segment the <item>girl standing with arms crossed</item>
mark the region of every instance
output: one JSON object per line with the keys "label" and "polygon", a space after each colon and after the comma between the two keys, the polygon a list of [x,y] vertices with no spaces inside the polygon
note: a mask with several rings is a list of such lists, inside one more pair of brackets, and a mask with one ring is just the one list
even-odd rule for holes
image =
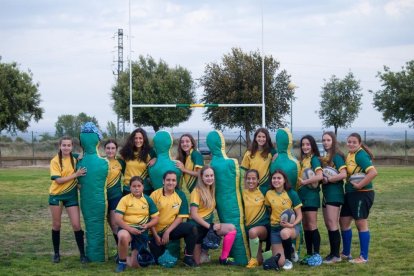
{"label": "girl standing with arms crossed", "polygon": [[215,197],[215,182],[214,171],[209,165],[205,165],[200,171],[196,187],[191,194],[190,205],[190,222],[197,225],[198,233],[198,237],[194,251],[194,259],[197,264],[201,264],[201,244],[209,229],[213,228],[217,235],[224,236],[221,256],[219,258],[219,263],[222,265],[231,265],[235,264],[234,260],[228,256],[230,252],[236,237],[236,229],[233,224],[225,223],[213,223],[214,216],[213,215],[216,206]]}
{"label": "girl standing with arms crossed", "polygon": [[273,146],[270,136],[269,131],[265,128],[258,128],[255,133],[251,146],[247,152],[244,155],[241,165],[241,168],[245,170],[252,169],[256,169],[259,173],[259,189],[265,194],[269,188],[270,184],[269,169],[272,158],[276,152]]}
{"label": "girl standing with arms crossed", "polygon": [[258,187],[259,174],[257,170],[251,169],[245,173],[245,186],[243,190],[243,196],[245,220],[245,225],[248,232],[251,257],[246,267],[248,268],[252,268],[256,267],[263,262],[262,249],[262,241],[266,241],[270,231],[269,225],[269,214],[265,204],[265,197]]}
{"label": "girl standing with arms crossed", "polygon": [[203,157],[200,152],[196,150],[196,144],[195,140],[192,135],[188,134],[183,134],[180,138],[178,143],[177,156],[177,160],[180,161],[175,164],[183,173],[182,183],[181,187],[184,187],[191,193],[197,183],[198,171],[203,167],[204,163]]}
{"label": "girl standing with arms crossed", "polygon": [[144,183],[144,192],[147,196],[152,192],[152,188],[148,181],[148,174],[147,167],[150,160],[155,157],[155,153],[150,146],[149,141],[147,134],[145,130],[141,128],[137,128],[130,134],[125,145],[124,145],[120,151],[120,155],[125,163],[125,170],[123,182],[123,195],[130,193],[129,184],[130,180],[132,176],[139,176],[143,179]]}
{"label": "girl standing with arms crossed", "polygon": [[115,220],[115,210],[118,204],[122,197],[122,193],[121,178],[125,168],[124,168],[116,157],[118,145],[115,139],[110,139],[104,143],[104,148],[107,159],[109,163],[109,173],[107,179],[107,191],[108,213],[108,221],[112,231],[116,244],[118,244],[117,230],[117,226]]}
{"label": "girl standing with arms crossed", "polygon": [[85,168],[81,168],[76,171],[76,159],[77,155],[72,154],[73,144],[72,138],[68,137],[62,137],[59,142],[59,153],[51,160],[50,167],[50,173],[52,182],[49,191],[49,205],[52,217],[52,239],[54,250],[54,255],[52,261],[56,263],[60,262],[60,239],[61,219],[63,206],[66,208],[74,233],[76,241],[80,254],[80,261],[84,263],[88,262],[84,249],[84,233],[81,228],[80,219],[80,213],[78,199],[77,177],[84,176],[86,172]]}
{"label": "girl standing with arms crossed", "polygon": [[[345,200],[340,215],[340,224],[342,232],[343,248],[342,257],[353,263],[358,264],[367,263],[370,240],[370,234],[368,226],[368,218],[370,209],[374,201],[374,192],[372,180],[377,176],[377,171],[372,164],[373,155],[369,148],[362,143],[361,136],[357,133],[351,133],[347,139],[347,147],[349,152],[346,158],[346,162],[348,179],[345,185]],[[360,247],[360,254],[358,258],[352,260],[351,253],[352,230],[351,227],[352,220],[355,220],[359,235]],[[359,182],[351,182],[348,178],[357,173],[365,173],[365,177]]]}
{"label": "girl standing with arms crossed", "polygon": [[[295,239],[300,234],[300,225],[302,218],[302,212],[301,210],[302,204],[297,193],[291,188],[286,175],[282,170],[276,170],[271,177],[271,189],[266,193],[265,200],[265,205],[271,209],[270,221],[271,225],[271,234],[272,251],[273,257],[280,253],[280,257],[278,260],[278,265],[286,270],[292,269],[293,265],[291,261],[292,253],[292,239]],[[288,209],[293,209],[295,213],[295,219],[293,223],[289,223],[288,221],[280,221],[281,213]]]}
{"label": "girl standing with arms crossed", "polygon": [[305,240],[307,251],[307,255],[302,259],[301,264],[321,265],[322,259],[320,255],[320,234],[317,227],[317,213],[320,206],[320,196],[319,194],[320,190],[319,185],[317,188],[313,188],[310,184],[323,180],[322,167],[320,160],[320,154],[315,139],[310,135],[306,135],[300,140],[301,150],[300,162],[301,168],[301,175],[303,175],[304,170],[310,168],[315,172],[315,176],[300,181],[300,185],[298,189],[298,195],[302,202],[303,225]]}
{"label": "girl standing with arms crossed", "polygon": [[340,248],[341,238],[339,230],[339,216],[340,208],[344,201],[344,194],[343,181],[346,177],[346,167],[343,153],[339,150],[337,140],[335,134],[329,131],[324,133],[322,137],[322,143],[327,155],[321,158],[322,164],[324,168],[328,166],[337,170],[339,174],[332,176],[324,175],[323,180],[322,191],[323,193],[322,208],[324,219],[328,232],[330,247],[330,252],[325,259],[323,263],[328,264],[335,263],[341,261],[340,254]]}

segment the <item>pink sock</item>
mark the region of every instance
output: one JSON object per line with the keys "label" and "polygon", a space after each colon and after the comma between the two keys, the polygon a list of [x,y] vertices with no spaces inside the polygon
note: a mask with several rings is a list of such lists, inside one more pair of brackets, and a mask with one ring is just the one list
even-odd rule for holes
{"label": "pink sock", "polygon": [[228,258],[226,257],[228,257],[232,247],[237,234],[236,230],[232,230],[234,231],[231,231],[224,236],[223,243],[222,252],[220,258],[223,260]]}

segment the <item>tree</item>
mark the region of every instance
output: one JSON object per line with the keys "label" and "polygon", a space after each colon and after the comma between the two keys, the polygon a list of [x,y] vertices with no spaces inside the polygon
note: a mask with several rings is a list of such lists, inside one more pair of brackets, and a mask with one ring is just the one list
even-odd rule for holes
{"label": "tree", "polygon": [[39,83],[34,84],[32,78],[32,71],[24,72],[20,71],[16,63],[2,63],[0,58],[0,131],[5,130],[11,133],[16,133],[16,131],[26,131],[29,126],[30,121],[33,119],[37,122],[41,119],[44,111],[40,106],[41,99],[38,91]]}
{"label": "tree", "polygon": [[360,81],[355,79],[353,73],[349,72],[343,80],[339,79],[334,74],[328,82],[325,79],[325,83],[322,89],[319,116],[323,121],[323,126],[328,127],[333,126],[336,134],[339,127],[346,128],[350,126],[357,117],[361,107],[361,103],[362,93],[358,92],[362,90],[360,86]]}
{"label": "tree", "polygon": [[57,122],[55,123],[56,133],[55,132],[56,137],[69,136],[75,138],[79,138],[81,127],[84,123],[88,122],[92,122],[99,128],[98,122],[97,121],[95,117],[91,117],[82,112],[83,113],[79,113],[77,116],[71,115],[63,115],[59,116]]}
{"label": "tree", "polygon": [[401,72],[392,72],[389,67],[384,66],[384,73],[378,72],[377,77],[381,80],[383,89],[376,92],[370,91],[373,95],[374,101],[374,107],[383,114],[383,120],[390,125],[399,122],[404,123],[408,123],[410,127],[414,127],[414,60],[413,60],[406,63],[406,68],[402,67]]}
{"label": "tree", "polygon": [[[179,66],[171,68],[161,59],[157,64],[151,56],[146,57],[140,56],[138,61],[132,63],[132,77],[133,87],[132,104],[186,104],[195,102],[195,97],[193,81],[189,71]],[[173,127],[186,120],[191,116],[192,110],[180,108],[134,108],[133,113],[133,121],[138,123],[142,126],[152,126],[155,132],[163,127]],[[114,111],[123,119],[129,121],[129,69],[119,75],[119,79],[117,83],[112,89],[112,98],[114,101]]]}
{"label": "tree", "polygon": [[[262,103],[262,57],[258,51],[255,52],[245,53],[239,48],[232,48],[231,53],[223,55],[222,64],[214,63],[210,63],[205,67],[204,74],[201,78],[200,83],[204,87],[204,91],[202,99],[203,103],[222,103],[226,104],[243,103]],[[287,87],[290,81],[290,77],[285,70],[279,71],[280,64],[271,56],[265,56],[264,64],[265,70],[265,106],[266,126],[270,129],[275,129],[286,124],[283,118],[289,111],[289,101],[293,98],[293,94]],[[228,108],[207,108],[204,114],[204,118],[208,120],[218,129],[239,127],[245,131],[247,143],[250,144],[250,134],[254,129],[262,124],[262,109],[257,107],[230,107]]]}
{"label": "tree", "polygon": [[112,138],[116,138],[117,136],[117,129],[115,123],[111,122],[113,121],[108,121],[107,124],[106,128],[108,137]]}

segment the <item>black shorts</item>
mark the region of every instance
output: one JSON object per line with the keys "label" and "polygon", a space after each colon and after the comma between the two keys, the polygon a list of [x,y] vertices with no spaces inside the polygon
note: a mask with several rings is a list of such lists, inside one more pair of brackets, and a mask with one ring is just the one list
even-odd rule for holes
{"label": "black shorts", "polygon": [[[128,232],[130,234],[131,238],[131,242],[130,244],[131,250],[133,250],[135,249],[139,251],[143,248],[147,248],[148,246],[149,237],[148,236],[148,231],[145,232],[139,235],[135,235]],[[125,229],[118,227],[118,232]]]}
{"label": "black shorts", "polygon": [[343,217],[353,217],[354,220],[364,219],[368,219],[370,209],[373,204],[375,195],[374,191],[370,191],[366,192],[353,192],[345,194],[345,200],[343,205],[341,209],[340,216]]}
{"label": "black shorts", "polygon": [[313,211],[317,212],[319,208],[317,207],[301,207],[301,211],[304,212]]}
{"label": "black shorts", "polygon": [[197,239],[196,244],[202,244],[203,242],[204,237],[206,236],[209,230],[209,229],[204,227],[200,225],[195,226],[197,227],[198,235]]}
{"label": "black shorts", "polygon": [[327,205],[338,207],[339,207],[343,204],[340,202],[325,202],[323,199],[322,204],[322,208],[326,208]]}

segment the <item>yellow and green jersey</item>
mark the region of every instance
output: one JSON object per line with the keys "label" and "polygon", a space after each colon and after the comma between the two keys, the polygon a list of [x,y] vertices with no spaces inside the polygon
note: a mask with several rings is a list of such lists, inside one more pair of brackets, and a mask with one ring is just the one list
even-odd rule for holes
{"label": "yellow and green jersey", "polygon": [[[304,207],[315,207],[320,208],[320,194],[319,196],[320,189],[319,185],[316,189],[311,187],[311,185],[305,185],[303,186],[299,186],[298,193],[299,197],[302,202]],[[304,158],[300,163],[301,167],[300,176],[302,176],[305,169],[310,168],[316,173],[317,171],[322,170],[322,166],[320,161],[318,157],[314,155],[311,155]]]}
{"label": "yellow and green jersey", "polygon": [[[186,158],[185,163],[184,165],[186,169],[193,171],[195,171],[202,168],[204,164],[204,160],[200,152],[197,151],[193,149],[191,149],[190,153]],[[189,174],[184,174],[182,179],[182,183],[181,187],[185,187],[189,192],[190,193],[192,192],[197,183],[197,176],[193,176]]]}
{"label": "yellow and green jersey", "polygon": [[259,175],[259,186],[262,192],[266,193],[270,186],[270,174],[269,170],[273,155],[277,152],[273,149],[265,158],[261,156],[262,151],[257,151],[253,158],[251,155],[251,151],[248,150],[244,155],[241,165],[241,168],[244,170],[254,169],[258,171]]}
{"label": "yellow and green jersey", "polygon": [[369,191],[373,191],[373,183],[371,182],[369,183],[361,189],[357,190],[353,186],[349,181],[349,177],[354,174],[359,173],[367,173],[370,169],[374,168],[370,157],[366,151],[360,148],[354,153],[348,153],[346,158],[347,176],[348,176],[347,181],[345,185],[345,193],[359,191],[357,192]]}
{"label": "yellow and green jersey", "polygon": [[176,189],[173,194],[169,195],[164,194],[163,188],[160,188],[152,192],[150,196],[156,205],[159,212],[159,219],[158,223],[155,227],[156,231],[160,233],[164,232],[174,221],[178,217],[184,218],[188,218],[189,216],[188,202],[184,193],[180,190]]}
{"label": "yellow and green jersey", "polygon": [[119,161],[118,159],[114,159],[110,160],[108,158],[109,166],[109,172],[107,178],[107,198],[108,200],[121,197],[122,195],[122,191],[121,180],[124,169],[122,165]]}
{"label": "yellow and green jersey", "polygon": [[[341,180],[334,183],[330,183],[324,184],[322,186],[322,190],[324,199],[323,199],[325,203],[334,202],[344,203],[344,191],[343,184],[344,184],[343,180]],[[344,158],[340,155],[339,154],[335,154],[335,155],[332,159],[332,163],[330,164],[326,164],[329,159],[329,154],[322,158],[322,163],[327,166],[329,166],[335,169],[339,172],[341,170],[345,168],[346,170],[346,166]]]}
{"label": "yellow and green jersey", "polygon": [[211,208],[207,208],[202,201],[198,189],[196,188],[191,192],[190,199],[190,206],[193,206],[198,207],[198,215],[204,220],[209,223],[212,223],[214,218],[214,214],[215,206],[216,206],[214,198],[213,199],[213,204]]}
{"label": "yellow and green jersey", "polygon": [[49,191],[49,195],[59,195],[64,194],[70,191],[76,187],[78,182],[76,178],[66,182],[62,184],[58,184],[55,180],[59,178],[68,176],[74,174],[76,171],[76,160],[73,156],[73,161],[74,167],[72,166],[71,157],[62,157],[62,166],[60,165],[59,160],[59,156],[57,155],[51,160],[50,167],[50,173],[52,182]]}
{"label": "yellow and green jersey", "polygon": [[148,196],[143,194],[139,199],[132,194],[128,194],[121,199],[116,208],[115,212],[123,215],[123,221],[129,225],[135,227],[148,223],[150,221],[150,217],[154,217],[160,214],[159,213],[158,210],[152,199]]}
{"label": "yellow and green jersey", "polygon": [[245,217],[245,226],[249,229],[256,226],[261,226],[269,224],[269,214],[267,209],[265,205],[265,197],[262,192],[258,189],[251,191],[248,189],[244,189],[243,192],[244,211]]}
{"label": "yellow and green jersey", "polygon": [[296,209],[302,207],[302,204],[297,193],[291,188],[288,192],[284,191],[281,193],[276,192],[276,190],[272,189],[267,192],[265,198],[265,205],[270,207],[271,211],[270,220],[272,228],[280,228],[280,217],[282,212],[288,209]]}
{"label": "yellow and green jersey", "polygon": [[[123,188],[124,190],[129,192],[130,190],[129,184],[130,180],[133,176],[140,176],[144,181],[145,190],[147,189],[149,184],[147,183],[148,173],[148,162],[157,155],[155,153],[152,149],[147,157],[148,158],[144,161],[138,160],[138,152],[134,153],[135,158],[132,160],[120,160],[121,164],[122,165],[125,167],[124,173],[123,184]],[[125,165],[124,165],[121,163],[125,163]]]}

